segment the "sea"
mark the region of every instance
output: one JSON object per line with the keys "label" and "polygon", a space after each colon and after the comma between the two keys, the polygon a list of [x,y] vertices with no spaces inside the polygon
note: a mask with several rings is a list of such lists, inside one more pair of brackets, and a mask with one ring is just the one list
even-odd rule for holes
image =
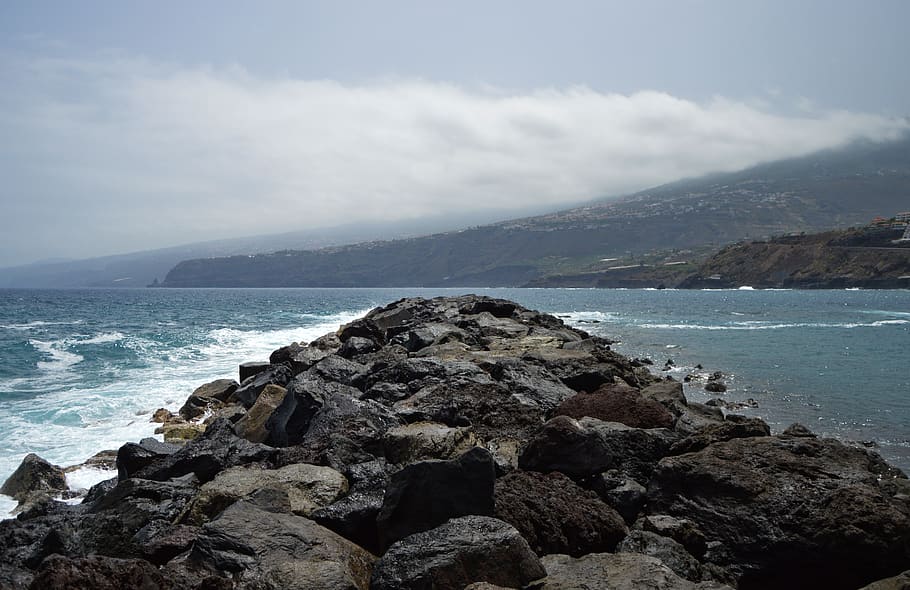
{"label": "sea", "polygon": [[[272,350],[296,341],[310,341],[375,308],[403,297],[475,293],[514,300],[527,307],[555,314],[569,324],[615,341],[614,349],[632,357],[652,360],[652,371],[681,380],[694,376],[685,386],[688,399],[703,402],[716,398],[743,408],[735,411],[765,419],[776,433],[798,421],[817,433],[868,447],[910,473],[910,290],[735,290],[487,289],[176,289],[0,290],[0,482],[5,481],[29,452],[62,466],[78,465],[97,452],[154,435],[156,425],[149,418],[158,407],[176,411],[197,386],[218,378],[236,378],[239,362],[267,360]],[[69,487],[82,490],[114,474],[97,468],[80,468],[68,474]],[[719,370],[729,391],[721,394],[705,392],[705,376]],[[11,498],[0,495],[0,519],[16,506]]]}

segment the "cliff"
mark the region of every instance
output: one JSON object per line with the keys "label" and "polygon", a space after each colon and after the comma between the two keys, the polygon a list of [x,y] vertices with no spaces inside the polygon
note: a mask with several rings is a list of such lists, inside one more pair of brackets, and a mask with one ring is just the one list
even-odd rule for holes
{"label": "cliff", "polygon": [[18,518],[0,522],[0,587],[18,589],[275,590],[289,588],[362,590],[519,588],[545,590],[573,588],[660,588],[665,590],[854,589],[910,567],[910,481],[872,451],[817,436],[798,424],[774,436],[765,422],[685,400],[681,382],[659,379],[639,363],[611,351],[610,342],[503,299],[464,297],[398,300],[310,343],[293,343],[272,353],[268,362],[242,365],[242,381],[221,380],[198,387],[176,415],[157,411],[167,443],[151,439],[124,445],[116,454],[117,476],[92,488],[78,506],[51,498],[62,487],[52,465],[30,456],[2,488],[21,500]]}
{"label": "cliff", "polygon": [[862,229],[783,237],[765,241],[741,243],[724,248],[698,268],[696,272],[680,283],[680,288],[727,288],[745,286],[760,288],[910,288],[910,242],[896,242],[902,235],[902,229],[885,230]]}

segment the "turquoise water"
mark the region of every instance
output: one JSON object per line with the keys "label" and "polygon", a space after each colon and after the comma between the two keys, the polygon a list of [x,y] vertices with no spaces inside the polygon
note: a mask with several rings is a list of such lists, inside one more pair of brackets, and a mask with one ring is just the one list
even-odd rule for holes
{"label": "turquoise water", "polygon": [[[267,359],[269,352],[292,341],[311,340],[375,307],[404,296],[458,294],[465,290],[402,289],[146,290],[0,290],[0,475],[2,482],[29,451],[62,465],[78,463],[99,450],[151,435],[155,426],[147,421],[157,407],[177,410],[195,386],[216,378],[235,377],[238,362]],[[754,399],[759,406],[746,412],[767,419],[777,431],[798,420],[821,434],[876,443],[882,456],[910,471],[910,291],[693,291],[530,289],[473,289],[479,293],[512,299],[532,308],[554,313],[575,326],[620,341],[615,348],[629,355],[652,358],[658,372],[668,358],[676,363],[670,374],[680,379],[701,363],[706,371],[724,371],[730,391],[722,397],[731,401]],[[106,474],[85,472],[72,475],[72,485],[87,485]],[[691,398],[702,401],[712,398],[696,384],[686,390]]]}

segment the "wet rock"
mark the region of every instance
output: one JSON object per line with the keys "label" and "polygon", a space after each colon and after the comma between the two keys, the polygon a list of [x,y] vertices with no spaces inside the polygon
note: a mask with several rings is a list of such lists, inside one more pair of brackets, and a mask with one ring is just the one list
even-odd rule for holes
{"label": "wet rock", "polygon": [[239,467],[225,470],[201,487],[193,501],[186,518],[188,522],[199,525],[209,520],[238,500],[250,497],[257,491],[266,489],[278,491],[287,498],[289,511],[305,517],[316,509],[330,504],[347,492],[349,483],[342,474],[328,467],[305,464],[296,464],[276,469],[263,469],[255,467]]}
{"label": "wet rock", "polygon": [[181,447],[175,444],[163,443],[152,437],[143,439],[138,443],[125,443],[117,452],[116,464],[119,479],[124,480],[131,477],[142,469],[161,461],[178,451]]}
{"label": "wet rock", "polygon": [[587,417],[577,421],[566,416],[558,416],[548,421],[544,426],[529,442],[519,458],[520,469],[545,472],[559,471],[575,479],[599,474],[614,467],[637,481],[646,482],[657,462],[668,453],[677,436],[667,429],[639,429],[612,422],[606,422]]}
{"label": "wet rock", "polygon": [[494,518],[479,516],[466,516],[453,519],[438,527],[408,536],[391,546],[375,565],[370,588],[374,590],[401,590],[460,589],[477,581],[511,588],[521,588],[546,574],[539,560],[522,536],[510,525]]}
{"label": "wet rock", "polygon": [[[276,455],[276,449],[264,445],[250,442],[237,436],[227,420],[221,419],[209,425],[205,433],[173,453],[138,470],[131,476],[160,481],[192,473],[203,483],[211,480],[220,472],[230,467],[255,463],[269,463]],[[118,471],[121,465],[118,457]]]}
{"label": "wet rock", "polygon": [[541,561],[547,572],[547,577],[540,586],[540,590],[579,590],[583,588],[595,588],[605,590],[639,590],[643,588],[658,590],[732,590],[727,586],[712,582],[694,583],[678,576],[674,571],[656,558],[635,553],[593,553],[576,559],[566,555],[555,554],[545,556]]}
{"label": "wet rock", "polygon": [[887,481],[905,479],[899,471],[889,467],[877,456],[830,439],[779,436],[742,438],[712,444],[698,452],[666,458],[661,461],[649,487],[649,510],[692,520],[711,542],[715,542],[704,558],[738,576],[740,590],[755,588],[799,588],[804,587],[853,588],[899,572],[902,564],[910,563],[910,505],[906,497],[892,496]]}
{"label": "wet rock", "polygon": [[195,389],[178,412],[180,416],[186,420],[191,420],[199,417],[203,415],[212,408],[227,401],[240,385],[234,379],[219,379],[203,385]]}
{"label": "wet rock", "polygon": [[770,436],[770,426],[759,418],[746,418],[739,421],[733,420],[728,420],[718,424],[711,424],[701,429],[695,434],[689,436],[674,444],[670,450],[670,454],[679,454],[698,451],[713,443],[739,438]]}
{"label": "wet rock", "polygon": [[484,449],[475,447],[453,461],[429,460],[410,464],[392,475],[385,494],[382,508],[377,517],[377,524],[381,546],[386,547],[408,535],[433,528],[452,518],[467,515],[481,515],[492,516],[494,512],[494,490],[495,468],[492,456]]}
{"label": "wet rock", "polygon": [[269,385],[274,385],[285,387],[289,381],[293,378],[293,374],[290,368],[284,365],[269,365],[269,368],[256,373],[241,382],[240,386],[231,394],[228,401],[237,402],[241,404],[247,409],[251,408],[262,391]]}
{"label": "wet rock", "polygon": [[186,561],[187,567],[203,569],[239,581],[244,588],[330,588],[342,590],[366,590],[369,585],[374,556],[309,519],[290,514],[270,513],[243,500],[230,506],[215,520],[204,525]]}
{"label": "wet rock", "polygon": [[801,437],[816,438],[817,436],[807,427],[799,423],[794,423],[787,427],[782,433],[782,435],[796,437]]}
{"label": "wet rock", "polygon": [[565,415],[577,419],[587,416],[610,422],[617,422],[636,428],[671,428],[675,418],[658,402],[645,397],[637,389],[620,385],[605,385],[593,393],[579,393],[565,400],[555,411],[555,415]]}
{"label": "wet rock", "polygon": [[40,491],[49,492],[59,492],[68,489],[65,473],[62,468],[51,464],[47,461],[35,454],[29,452],[18,467],[7,479],[0,488],[0,493],[16,498],[23,498],[31,493]]}
{"label": "wet rock", "polygon": [[419,422],[390,428],[384,435],[385,456],[390,463],[405,464],[424,459],[454,459],[476,445],[477,440],[471,427],[449,427],[444,424],[429,422]]}
{"label": "wet rock", "polygon": [[704,389],[708,392],[715,393],[722,393],[727,391],[727,386],[721,381],[708,381],[705,385]]}
{"label": "wet rock", "polygon": [[538,555],[553,553],[564,553],[575,556],[593,552],[612,551],[627,532],[625,524],[619,514],[590,491],[584,490],[567,477],[557,472],[546,474],[522,471],[514,471],[497,480],[495,486],[495,516],[515,527]]}
{"label": "wet rock", "polygon": [[127,588],[146,590],[170,590],[175,588],[172,582],[153,565],[147,561],[139,559],[119,559],[97,555],[78,558],[70,558],[59,555],[52,555],[43,561],[29,588],[33,590],[71,590],[83,588],[97,590],[121,590]]}
{"label": "wet rock", "polygon": [[669,537],[659,535],[652,532],[641,530],[633,530],[622,541],[617,548],[617,553],[635,553],[655,557],[671,569],[679,576],[688,580],[697,582],[703,578],[700,563],[681,544]]}

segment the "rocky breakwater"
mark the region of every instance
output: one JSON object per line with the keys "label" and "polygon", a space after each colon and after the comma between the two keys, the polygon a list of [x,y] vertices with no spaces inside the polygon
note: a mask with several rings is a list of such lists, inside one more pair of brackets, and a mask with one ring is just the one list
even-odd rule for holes
{"label": "rocky breakwater", "polygon": [[686,401],[680,383],[661,379],[610,349],[610,342],[508,301],[468,296],[450,298],[400,300],[311,343],[294,343],[273,353],[269,362],[244,367],[250,374],[241,384],[221,381],[197,389],[179,413],[202,433],[181,445],[148,440],[124,445],[117,453],[118,477],[95,486],[78,506],[55,501],[47,491],[56,480],[45,465],[32,456],[10,488],[22,495],[23,507],[16,519],[0,522],[0,588],[284,589],[641,588],[857,588],[878,581],[875,588],[897,588],[910,568],[910,482],[872,452],[815,436],[799,424],[775,436],[761,420],[722,413],[720,409]]}

